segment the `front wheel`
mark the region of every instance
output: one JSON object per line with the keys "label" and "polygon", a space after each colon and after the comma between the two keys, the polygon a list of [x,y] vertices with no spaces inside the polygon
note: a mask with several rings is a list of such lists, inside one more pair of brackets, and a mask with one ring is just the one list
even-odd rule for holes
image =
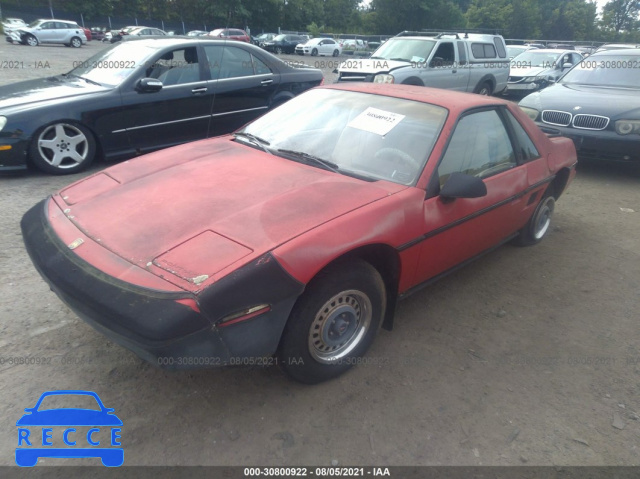
{"label": "front wheel", "polygon": [[344,373],[353,365],[362,362],[362,357],[370,347],[380,327],[386,306],[386,290],[381,276],[373,266],[361,260],[335,264],[327,268],[312,280],[296,304],[285,327],[278,352],[279,365],[291,378],[304,383],[314,384],[334,378]]}
{"label": "front wheel", "polygon": [[311,56],[317,56],[318,54],[318,50],[315,48],[314,48],[311,53]]}
{"label": "front wheel", "polygon": [[548,192],[540,202],[526,226],[520,231],[518,236],[515,238],[514,243],[520,246],[528,246],[536,244],[540,242],[548,232],[555,207],[555,198]]}
{"label": "front wheel", "polygon": [[283,49],[280,47],[276,47],[276,49],[275,50],[277,54],[281,54],[283,53]]}
{"label": "front wheel", "polygon": [[25,43],[30,46],[37,46],[39,42],[38,41],[36,37],[32,35],[28,35],[25,40]]}
{"label": "front wheel", "polygon": [[30,157],[37,168],[45,172],[58,175],[75,173],[84,169],[90,165],[95,157],[96,145],[93,135],[87,128],[82,125],[62,122],[52,124],[42,128],[36,134],[29,148]]}

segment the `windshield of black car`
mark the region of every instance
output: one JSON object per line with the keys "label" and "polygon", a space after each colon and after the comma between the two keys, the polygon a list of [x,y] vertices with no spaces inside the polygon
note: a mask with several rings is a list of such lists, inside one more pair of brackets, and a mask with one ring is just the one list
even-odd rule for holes
{"label": "windshield of black car", "polygon": [[284,41],[286,37],[286,35],[280,34],[282,35],[278,35],[272,39],[274,40],[272,41],[276,42],[280,41]]}
{"label": "windshield of black car", "polygon": [[519,66],[526,65],[525,68],[540,67],[547,69],[556,68],[559,60],[563,53],[564,52],[541,52],[533,50],[529,50],[517,56],[517,63]]}
{"label": "windshield of black car", "polygon": [[603,56],[593,55],[582,61],[562,78],[561,83],[566,84],[574,84],[630,88],[640,89],[640,55],[605,55]]}
{"label": "windshield of black car", "polygon": [[106,50],[102,51],[85,61],[79,62],[79,66],[69,72],[70,75],[79,76],[88,80],[96,82],[103,85],[116,86],[120,84],[133,73],[136,69],[142,65],[148,65],[152,56],[158,51],[157,49],[137,42],[128,42],[118,44]]}
{"label": "windshield of black car", "polygon": [[[442,107],[416,101],[358,92],[324,89],[316,89],[298,96],[239,130],[260,138],[269,143],[269,150],[277,155],[280,149],[303,153],[335,164],[340,172],[373,179],[382,179],[405,185],[415,184],[431,152],[449,111]],[[295,161],[293,156],[282,153],[279,155]],[[299,154],[300,161],[305,159]]]}
{"label": "windshield of black car", "polygon": [[436,43],[432,40],[403,38],[395,38],[389,40],[380,46],[371,56],[375,58],[390,60],[401,60],[409,62],[425,62],[431,53]]}

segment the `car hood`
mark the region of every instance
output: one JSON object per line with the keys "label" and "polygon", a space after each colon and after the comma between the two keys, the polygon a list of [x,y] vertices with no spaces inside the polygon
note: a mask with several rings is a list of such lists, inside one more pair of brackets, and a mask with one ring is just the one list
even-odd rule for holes
{"label": "car hood", "polygon": [[607,88],[573,84],[559,83],[540,91],[527,96],[519,104],[540,110],[557,110],[569,112],[573,114],[590,114],[606,116],[613,119],[623,118],[628,119],[640,119],[640,97],[638,89]]}
{"label": "car hood", "polygon": [[389,72],[395,69],[412,65],[412,62],[400,61],[395,61],[383,59],[365,59],[359,60],[346,60],[339,65],[338,70],[340,73],[345,72],[356,72],[369,74],[383,72]]}
{"label": "car hood", "polygon": [[[155,265],[188,281],[203,273],[210,276],[243,258],[247,261],[269,251],[291,239],[337,217],[406,188],[389,182],[368,182],[295,162],[236,143],[228,137],[201,141],[162,151],[118,165],[62,190],[57,200],[73,223],[89,237],[129,262],[145,268]],[[202,262],[212,262],[202,269]],[[199,263],[191,269],[188,263]]]}
{"label": "car hood", "polygon": [[[554,70],[550,68],[540,67],[525,67],[521,68],[510,68],[509,76],[514,77],[533,77],[541,75],[551,74]],[[514,62],[517,62],[517,58],[515,58]]]}
{"label": "car hood", "polygon": [[4,110],[9,108],[16,109],[31,109],[35,103],[65,99],[110,90],[110,87],[91,84],[79,78],[74,79],[70,79],[60,76],[56,76],[15,83],[3,86],[0,86],[0,113],[4,113]]}

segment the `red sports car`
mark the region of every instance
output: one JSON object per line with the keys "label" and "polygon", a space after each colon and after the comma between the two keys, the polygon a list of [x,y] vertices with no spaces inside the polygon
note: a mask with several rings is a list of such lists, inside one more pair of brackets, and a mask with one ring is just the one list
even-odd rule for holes
{"label": "red sports car", "polygon": [[562,137],[547,138],[515,104],[495,98],[421,87],[360,83],[356,85],[321,87],[302,94],[232,134],[171,148],[114,166],[70,185],[32,208],[22,219],[23,239],[36,267],[58,295],[81,317],[117,342],[151,362],[170,368],[277,363],[294,379],[312,384],[340,375],[366,353],[380,327],[391,328],[397,300],[508,240],[527,245],[539,242],[548,231],[555,203],[575,175],[576,155],[573,141]]}

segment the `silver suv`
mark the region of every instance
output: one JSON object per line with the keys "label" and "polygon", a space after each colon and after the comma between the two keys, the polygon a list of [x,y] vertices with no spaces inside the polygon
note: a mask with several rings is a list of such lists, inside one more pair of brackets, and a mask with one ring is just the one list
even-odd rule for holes
{"label": "silver suv", "polygon": [[7,41],[13,43],[19,43],[31,46],[36,46],[40,44],[62,44],[76,48],[80,47],[88,41],[83,30],[76,22],[62,20],[46,19],[41,19],[33,22],[27,26],[19,28],[10,32],[6,37]]}

